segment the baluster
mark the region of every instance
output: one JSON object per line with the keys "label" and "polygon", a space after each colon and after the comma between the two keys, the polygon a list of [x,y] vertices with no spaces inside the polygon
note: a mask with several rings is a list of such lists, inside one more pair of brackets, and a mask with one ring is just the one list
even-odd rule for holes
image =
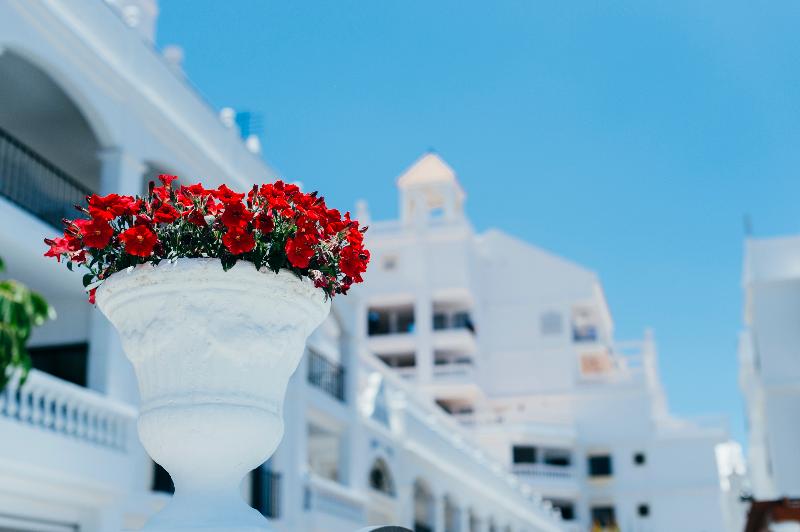
{"label": "baluster", "polygon": [[65,413],[64,420],[65,421],[64,428],[64,432],[67,434],[73,434],[76,428],[76,424],[75,415],[76,414],[75,407],[71,401],[67,397],[65,400],[64,409]]}
{"label": "baluster", "polygon": [[66,398],[59,394],[54,396],[54,429],[58,432],[62,432],[66,430],[67,416]]}
{"label": "baluster", "polygon": [[29,385],[26,385],[19,388],[19,407],[18,416],[21,421],[28,421],[30,417],[31,413],[31,407],[30,403],[31,399],[31,390]]}
{"label": "baluster", "polygon": [[54,414],[53,410],[54,406],[54,399],[53,395],[50,391],[46,390],[42,393],[42,426],[46,428],[50,428],[53,423],[54,419]]}
{"label": "baluster", "polygon": [[86,428],[85,434],[85,438],[90,441],[94,441],[96,434],[96,428],[95,424],[96,420],[96,414],[87,407],[85,412]]}
{"label": "baluster", "polygon": [[7,384],[5,393],[6,395],[6,399],[5,412],[8,417],[15,417],[19,408],[18,401],[18,381],[16,377],[12,377]]}
{"label": "baluster", "polygon": [[79,438],[84,438],[87,432],[87,411],[83,405],[77,405],[75,410],[76,412],[76,426],[75,435]]}
{"label": "baluster", "polygon": [[37,386],[33,386],[30,393],[31,399],[31,411],[30,420],[32,424],[37,425],[41,422],[43,416],[41,400],[42,400],[42,393],[41,389]]}

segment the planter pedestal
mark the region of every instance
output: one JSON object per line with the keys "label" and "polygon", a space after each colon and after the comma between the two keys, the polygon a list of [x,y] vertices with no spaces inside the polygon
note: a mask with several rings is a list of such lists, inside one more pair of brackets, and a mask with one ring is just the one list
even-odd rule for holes
{"label": "planter pedestal", "polygon": [[226,273],[217,259],[180,259],[173,263],[163,262],[157,266],[143,265],[113,274],[97,291],[97,305],[119,331],[124,349],[135,370],[142,399],[138,427],[140,438],[149,455],[169,472],[176,486],[173,500],[144,527],[143,532],[175,532],[201,530],[205,532],[262,532],[270,529],[267,520],[243,501],[239,487],[244,476],[271,456],[283,436],[283,402],[288,382],[303,353],[308,335],[326,318],[331,304],[308,279],[300,279],[288,271],[256,270],[251,263],[239,262]]}

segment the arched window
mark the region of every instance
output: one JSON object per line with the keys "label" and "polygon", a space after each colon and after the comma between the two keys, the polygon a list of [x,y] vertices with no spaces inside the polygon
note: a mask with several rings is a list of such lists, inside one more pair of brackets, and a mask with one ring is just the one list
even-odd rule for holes
{"label": "arched window", "polygon": [[395,496],[395,491],[394,482],[391,473],[385,460],[381,458],[377,458],[374,462],[369,473],[369,484],[372,489],[390,496]]}

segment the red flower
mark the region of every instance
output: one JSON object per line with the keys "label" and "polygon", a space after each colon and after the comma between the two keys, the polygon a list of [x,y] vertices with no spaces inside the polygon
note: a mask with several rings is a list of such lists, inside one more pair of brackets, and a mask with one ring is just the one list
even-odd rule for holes
{"label": "red flower", "polygon": [[266,213],[261,211],[255,218],[254,222],[255,228],[264,233],[271,233],[274,229],[274,222],[273,218]]}
{"label": "red flower", "polygon": [[89,296],[89,303],[91,304],[95,304],[96,301],[95,300],[96,292],[97,288],[93,288],[88,291]]}
{"label": "red flower", "polygon": [[157,223],[162,223],[169,224],[175,221],[181,214],[171,205],[167,203],[163,203],[154,213],[153,220]]}
{"label": "red flower", "polygon": [[370,255],[367,250],[351,245],[342,249],[339,261],[339,268],[344,274],[350,277],[356,282],[362,282],[361,273],[365,272],[369,261]]}
{"label": "red flower", "polygon": [[119,238],[124,243],[126,253],[137,256],[146,257],[152,253],[153,249],[158,241],[155,233],[145,225],[135,225],[135,226],[123,232]]}
{"label": "red flower", "polygon": [[195,208],[182,212],[182,216],[189,222],[200,227],[204,227],[207,225],[203,213],[199,210]]}
{"label": "red flower", "polygon": [[221,184],[215,191],[212,191],[212,193],[216,198],[226,204],[230,203],[239,202],[244,198],[245,194],[241,193],[237,193],[228,188],[225,184]]}
{"label": "red flower", "polygon": [[44,255],[46,257],[55,257],[59,263],[62,255],[78,250],[80,248],[80,244],[73,238],[65,236],[53,239],[44,239],[45,243],[51,247],[48,250]]}
{"label": "red flower", "polygon": [[285,247],[287,258],[292,265],[298,268],[306,268],[310,265],[310,260],[314,255],[314,251],[312,247],[312,241],[305,235],[299,235],[288,240]]}
{"label": "red flower", "polygon": [[224,211],[221,217],[222,223],[228,228],[240,228],[244,229],[252,218],[252,213],[246,209],[242,203],[238,201],[234,203],[226,203]]}
{"label": "red flower", "polygon": [[178,177],[174,175],[162,174],[161,173],[158,177],[159,181],[164,185],[164,187],[168,189],[172,187],[171,183],[178,179]]}
{"label": "red flower", "polygon": [[89,247],[101,249],[107,246],[113,235],[114,230],[105,219],[92,219],[87,223],[82,225],[81,230],[84,244]]}
{"label": "red flower", "polygon": [[238,227],[230,227],[223,237],[223,243],[229,251],[235,255],[246,253],[252,250],[255,246],[255,240],[252,234]]}
{"label": "red flower", "polygon": [[110,194],[106,196],[91,195],[88,201],[90,208],[102,211],[106,211],[113,216],[131,215],[136,214],[141,207],[141,200],[137,200],[130,196],[122,196],[115,194]]}

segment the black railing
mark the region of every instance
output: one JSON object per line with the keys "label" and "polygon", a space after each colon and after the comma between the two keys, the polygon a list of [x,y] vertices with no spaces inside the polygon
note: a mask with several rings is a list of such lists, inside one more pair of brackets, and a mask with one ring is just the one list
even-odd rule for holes
{"label": "black railing", "polygon": [[251,478],[252,482],[251,487],[251,506],[266,517],[276,519],[280,517],[280,487],[281,475],[262,465],[253,471]]}
{"label": "black railing", "polygon": [[75,218],[75,213],[74,204],[84,204],[85,196],[92,193],[89,189],[2,129],[0,129],[0,195],[55,227],[60,227],[62,218]]}
{"label": "black railing", "polygon": [[313,351],[309,351],[308,370],[308,381],[340,401],[344,402],[345,398],[345,371],[344,367]]}

